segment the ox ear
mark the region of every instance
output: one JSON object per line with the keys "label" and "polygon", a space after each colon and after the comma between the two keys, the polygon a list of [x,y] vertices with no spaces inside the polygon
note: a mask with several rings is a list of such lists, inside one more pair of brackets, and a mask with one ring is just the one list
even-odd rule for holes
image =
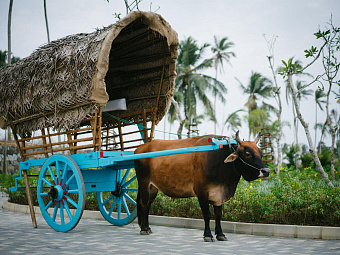
{"label": "ox ear", "polygon": [[238,154],[235,152],[231,154],[224,160],[224,163],[227,163],[235,161],[238,157]]}

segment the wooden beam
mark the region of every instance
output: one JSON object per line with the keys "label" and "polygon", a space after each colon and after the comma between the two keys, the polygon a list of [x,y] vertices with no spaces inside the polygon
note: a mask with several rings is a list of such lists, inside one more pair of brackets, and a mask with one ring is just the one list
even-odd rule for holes
{"label": "wooden beam", "polygon": [[[48,158],[47,147],[48,146],[50,146],[50,144],[48,145],[46,141],[45,133],[45,129],[43,128],[41,131],[41,132],[43,136],[42,141],[43,139],[43,144],[44,154],[45,158]],[[52,148],[51,146],[50,148]]]}
{"label": "wooden beam", "polygon": [[58,113],[67,111],[81,107],[92,104],[95,104],[95,102],[94,102],[90,101],[92,102],[87,102],[83,103],[70,107],[66,109],[62,109],[56,112],[54,111],[49,112],[45,113],[41,113],[35,114],[29,116],[23,117],[17,120],[12,121],[12,122],[14,125],[19,123],[27,121],[38,118],[53,114],[58,114]]}
{"label": "wooden beam", "polygon": [[120,120],[118,123],[118,127],[120,142],[120,147],[122,148],[120,148],[123,152],[124,150],[124,143],[123,141],[122,128]]}

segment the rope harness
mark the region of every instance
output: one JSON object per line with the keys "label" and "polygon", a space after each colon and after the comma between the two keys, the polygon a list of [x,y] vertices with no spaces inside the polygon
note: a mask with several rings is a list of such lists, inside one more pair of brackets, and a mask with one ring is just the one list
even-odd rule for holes
{"label": "rope harness", "polygon": [[[237,158],[241,160],[240,161],[246,165],[251,167],[255,169],[260,171],[266,168],[258,168],[246,162],[240,157]],[[229,147],[231,147],[234,151],[235,153],[236,151],[233,146],[230,145],[230,143],[229,143]]]}
{"label": "rope harness", "polygon": [[[127,124],[134,125],[138,125],[134,123],[110,114],[111,113],[103,112],[105,114],[111,117]],[[238,157],[242,163],[255,169],[260,171],[264,169],[266,168],[258,168],[246,162],[240,157]],[[154,132],[155,131],[167,134],[176,135],[176,136],[179,134],[175,133],[172,133],[164,131],[153,129]],[[236,152],[235,148],[231,145],[230,138],[228,137],[226,137],[227,141],[228,141],[229,147],[230,148]],[[141,125],[140,127],[145,128],[149,130],[152,130],[151,128],[145,127]],[[182,136],[186,136],[188,135],[182,134]]]}

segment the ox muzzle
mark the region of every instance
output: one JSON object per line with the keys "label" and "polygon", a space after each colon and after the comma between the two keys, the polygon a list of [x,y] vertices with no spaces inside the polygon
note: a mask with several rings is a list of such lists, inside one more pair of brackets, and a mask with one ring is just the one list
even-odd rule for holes
{"label": "ox muzzle", "polygon": [[268,168],[262,168],[261,170],[260,168],[260,173],[258,177],[261,178],[265,178],[269,177],[270,173],[270,169]]}

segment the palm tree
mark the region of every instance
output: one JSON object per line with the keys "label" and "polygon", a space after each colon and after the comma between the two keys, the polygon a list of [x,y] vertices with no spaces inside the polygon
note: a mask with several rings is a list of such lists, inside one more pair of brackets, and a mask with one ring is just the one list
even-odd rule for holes
{"label": "palm tree", "polygon": [[219,69],[220,73],[224,71],[223,66],[224,62],[231,64],[230,62],[230,58],[236,56],[234,52],[228,50],[235,45],[234,44],[233,42],[228,41],[228,37],[223,37],[220,41],[215,35],[214,38],[214,46],[210,47],[214,55],[213,59],[214,63],[214,67],[216,71],[216,77]]}
{"label": "palm tree", "polygon": [[227,91],[227,90],[223,83],[212,77],[200,72],[208,68],[212,67],[213,62],[212,59],[204,59],[201,61],[204,51],[210,44],[205,44],[201,47],[198,46],[196,40],[189,37],[182,41],[179,46],[179,56],[178,56],[176,69],[177,75],[175,82],[175,89],[179,91],[183,96],[181,104],[183,104],[185,120],[189,123],[195,123],[198,115],[196,110],[197,104],[200,101],[204,107],[206,112],[205,114],[210,117],[211,120],[216,121],[215,114],[210,100],[207,95],[207,92],[215,92],[219,98],[223,103],[225,100],[224,95]]}
{"label": "palm tree", "polygon": [[[234,44],[233,42],[228,41],[228,37],[223,37],[220,41],[215,35],[214,38],[214,46],[210,47],[214,55],[213,58],[213,64],[216,72],[215,79],[217,79],[218,71],[223,72],[224,70],[223,66],[224,62],[231,64],[230,63],[230,59],[231,57],[235,57],[235,53],[231,51],[228,50],[235,45]],[[216,112],[216,94],[214,91],[214,112]],[[216,125],[217,121],[215,121],[214,126],[214,132],[216,135]]]}
{"label": "palm tree", "polygon": [[227,128],[232,131],[235,132],[241,127],[241,119],[238,113],[242,111],[243,113],[244,111],[242,108],[231,113],[226,119],[221,131],[221,134],[223,134],[223,130],[226,124],[227,126]]}
{"label": "palm tree", "polygon": [[248,100],[246,104],[246,106],[248,109],[248,113],[258,108],[257,101],[259,98],[265,99],[271,96],[272,88],[272,84],[270,80],[262,75],[262,74],[256,72],[252,72],[250,79],[250,80],[247,86],[244,86],[240,81],[240,86],[243,91],[244,94],[248,94],[249,95]]}
{"label": "palm tree", "polygon": [[[255,134],[258,129],[258,127],[255,127],[250,123],[255,120],[251,118],[259,117],[261,120],[262,113],[261,115],[259,110],[259,112],[254,112],[252,115],[251,112],[252,112],[259,109],[257,101],[261,98],[264,99],[268,98],[271,94],[272,90],[272,84],[270,80],[262,75],[262,74],[256,72],[252,72],[250,79],[250,80],[247,86],[244,86],[240,81],[240,86],[244,94],[248,94],[249,96],[247,101],[245,105],[248,109],[248,116],[246,119],[247,123],[248,121],[249,131],[249,140],[251,133]],[[266,114],[265,113],[267,119],[268,117],[266,112]]]}
{"label": "palm tree", "polygon": [[[319,123],[317,122],[317,118],[318,106],[322,112],[323,110],[322,103],[326,103],[326,101],[321,99],[324,97],[326,97],[326,95],[321,89],[317,89],[319,90],[316,90],[314,95],[315,105],[315,124]],[[314,143],[316,146],[317,132],[316,125],[315,126],[315,139]]]}
{"label": "palm tree", "polygon": [[260,109],[254,109],[256,110],[252,110],[246,117],[246,122],[248,122],[249,134],[249,139],[250,141],[250,136],[251,134],[255,137],[261,130],[263,128],[269,124],[268,114],[264,110]]}

